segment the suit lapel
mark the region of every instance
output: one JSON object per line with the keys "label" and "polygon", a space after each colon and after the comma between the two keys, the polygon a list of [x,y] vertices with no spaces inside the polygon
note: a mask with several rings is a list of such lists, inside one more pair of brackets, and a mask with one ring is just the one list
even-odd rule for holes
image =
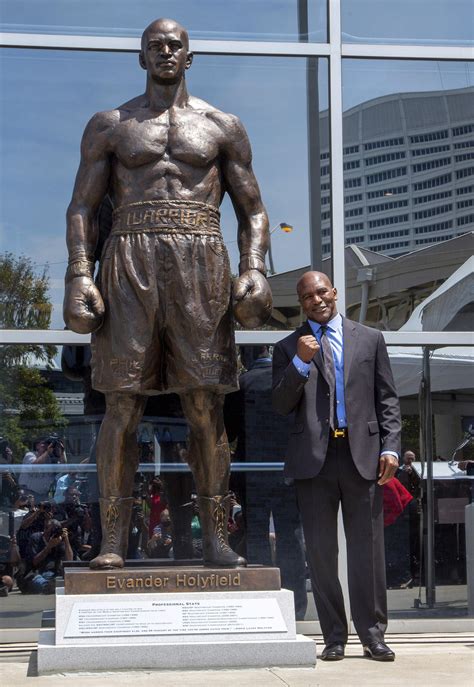
{"label": "suit lapel", "polygon": [[357,329],[353,322],[345,317],[342,318],[343,326],[343,342],[344,374],[344,382],[346,386],[351,365],[358,345],[358,334]]}

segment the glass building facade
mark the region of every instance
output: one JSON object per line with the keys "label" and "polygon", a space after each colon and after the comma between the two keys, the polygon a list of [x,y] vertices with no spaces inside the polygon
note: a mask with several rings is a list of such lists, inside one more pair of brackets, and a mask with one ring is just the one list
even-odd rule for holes
{"label": "glass building facade", "polygon": [[[28,495],[51,503],[71,531],[75,559],[86,561],[100,541],[94,447],[105,401],[90,385],[89,338],[65,330],[62,315],[63,281],[67,260],[64,217],[73,187],[83,129],[92,113],[111,108],[144,91],[144,73],[138,65],[139,38],[144,27],[158,16],[171,16],[188,28],[195,60],[187,75],[189,92],[241,117],[252,143],[254,168],[270,219],[272,264],[269,279],[274,296],[274,310],[268,327],[235,333],[243,372],[250,366],[257,347],[270,347],[302,322],[294,288],[298,278],[309,266],[329,273],[339,291],[339,310],[349,317],[384,331],[403,412],[402,450],[415,453],[414,468],[399,470],[400,481],[414,498],[401,513],[386,512],[386,563],[391,632],[464,628],[474,614],[474,583],[466,536],[474,483],[470,464],[449,463],[474,459],[470,443],[455,453],[474,424],[472,344],[473,340],[474,114],[473,8],[468,0],[417,0],[380,3],[376,0],[239,0],[235,2],[170,0],[0,0],[2,85],[1,118],[0,338],[1,562],[3,574],[11,572],[11,535],[15,533],[22,560],[27,558],[29,536],[43,526],[45,506],[35,511]],[[225,417],[233,454],[231,486],[236,495],[230,527],[231,542],[250,562],[279,565],[284,585],[294,591],[299,632],[319,631],[304,561],[304,546],[292,489],[282,478],[287,427],[271,413],[269,391],[257,397],[228,397]],[[193,497],[194,486],[185,461],[187,427],[177,398],[167,396],[150,399],[137,435],[141,456],[129,542],[129,558],[200,558],[200,530]],[[43,610],[53,608],[53,596],[35,594],[22,580],[0,601],[2,642],[36,637]],[[234,273],[238,265],[236,221],[229,199],[222,204],[222,228]],[[39,452],[37,440],[57,436],[63,445],[53,463],[30,464],[27,457]],[[157,543],[156,528],[170,536]]]}

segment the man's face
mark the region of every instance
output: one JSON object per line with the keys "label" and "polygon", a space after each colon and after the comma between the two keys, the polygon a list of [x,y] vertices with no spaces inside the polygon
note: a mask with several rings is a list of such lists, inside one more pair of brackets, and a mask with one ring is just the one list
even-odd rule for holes
{"label": "man's face", "polygon": [[37,451],[38,455],[42,455],[47,449],[48,446],[46,442],[44,441],[39,441],[36,446],[36,453]]}
{"label": "man's face", "polygon": [[80,500],[80,494],[78,490],[74,488],[73,489],[69,488],[65,491],[64,499],[65,503],[79,504]]}
{"label": "man's face", "polygon": [[337,313],[337,292],[326,275],[315,272],[308,272],[303,276],[298,285],[298,293],[299,301],[306,316],[310,319],[320,324],[324,324],[331,320]]}
{"label": "man's face", "polygon": [[180,81],[183,77],[186,69],[190,67],[193,56],[188,51],[188,42],[186,32],[178,26],[159,22],[152,25],[144,34],[142,42],[142,50],[140,56],[140,64],[155,82],[165,85],[171,85]]}
{"label": "man's face", "polygon": [[403,461],[405,465],[411,465],[412,463],[415,459],[415,454],[411,451],[406,451],[403,457]]}

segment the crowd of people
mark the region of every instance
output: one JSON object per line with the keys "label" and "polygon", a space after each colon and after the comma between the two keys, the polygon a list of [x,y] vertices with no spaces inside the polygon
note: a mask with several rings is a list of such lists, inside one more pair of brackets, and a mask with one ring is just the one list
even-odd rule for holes
{"label": "crowd of people", "polygon": [[[72,561],[88,561],[95,556],[100,548],[101,534],[99,509],[96,501],[87,500],[91,491],[87,473],[68,472],[24,471],[20,465],[19,469],[1,473],[0,509],[9,521],[9,533],[0,535],[0,596],[6,596],[14,588],[25,594],[52,594],[55,590],[55,578],[62,575],[64,562]],[[161,477],[139,473],[136,478],[128,544],[127,559],[200,559],[202,555],[202,536],[197,499],[187,475],[169,475],[170,491]],[[59,439],[53,448],[46,437],[34,442],[33,449],[25,454],[22,465],[66,463],[63,443]],[[227,529],[230,537],[243,537],[243,525],[240,506],[235,495]],[[176,503],[176,482],[184,480],[189,488],[186,503]],[[88,473],[94,479],[94,473]]]}
{"label": "crowd of people", "polygon": [[[52,436],[37,439],[17,469],[1,472],[0,509],[9,520],[9,532],[7,537],[5,525],[0,536],[0,596],[6,596],[14,587],[24,594],[54,593],[56,577],[62,575],[64,561],[90,561],[100,549],[101,537],[100,517],[96,492],[92,484],[96,474],[89,473],[36,470],[33,465],[66,464],[64,445],[60,438]],[[228,539],[233,549],[252,563],[280,566],[284,586],[293,589],[299,618],[303,618],[306,610],[306,567],[304,561],[304,545],[297,513],[289,510],[293,498],[291,486],[271,471],[236,477],[234,487],[240,494],[233,497],[228,524]],[[128,544],[127,559],[175,559],[198,560],[202,558],[202,535],[198,504],[190,475],[185,473],[168,473],[163,481],[158,475],[137,474]],[[412,464],[416,459],[414,451],[407,450],[402,455],[396,477],[384,487],[384,514],[387,567],[387,586],[394,588],[417,586],[422,578],[422,552],[420,529],[422,502],[421,482]],[[11,451],[6,441],[2,449],[2,463],[13,464]],[[170,435],[165,443],[176,460],[176,445]],[[441,558],[446,547],[438,534],[436,547]],[[245,446],[254,433],[249,425]],[[234,460],[241,460],[238,441]],[[153,443],[141,450],[153,454]],[[232,437],[232,419],[227,429]],[[230,418],[235,410],[231,402]]]}

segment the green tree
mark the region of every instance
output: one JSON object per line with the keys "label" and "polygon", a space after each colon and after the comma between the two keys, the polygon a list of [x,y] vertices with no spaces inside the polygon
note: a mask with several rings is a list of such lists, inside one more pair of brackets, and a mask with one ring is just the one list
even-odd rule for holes
{"label": "green tree", "polygon": [[[56,352],[56,347],[30,344],[2,345],[0,353],[0,435],[9,441],[16,462],[20,462],[29,442],[38,435],[56,431],[65,424],[65,420],[61,414],[57,400],[52,390],[48,388],[46,378],[36,366],[38,362],[48,369]],[[51,321],[52,305],[48,297],[49,281],[46,268],[38,275],[34,263],[27,257],[5,253],[0,255],[0,327],[4,329],[48,329]]]}

